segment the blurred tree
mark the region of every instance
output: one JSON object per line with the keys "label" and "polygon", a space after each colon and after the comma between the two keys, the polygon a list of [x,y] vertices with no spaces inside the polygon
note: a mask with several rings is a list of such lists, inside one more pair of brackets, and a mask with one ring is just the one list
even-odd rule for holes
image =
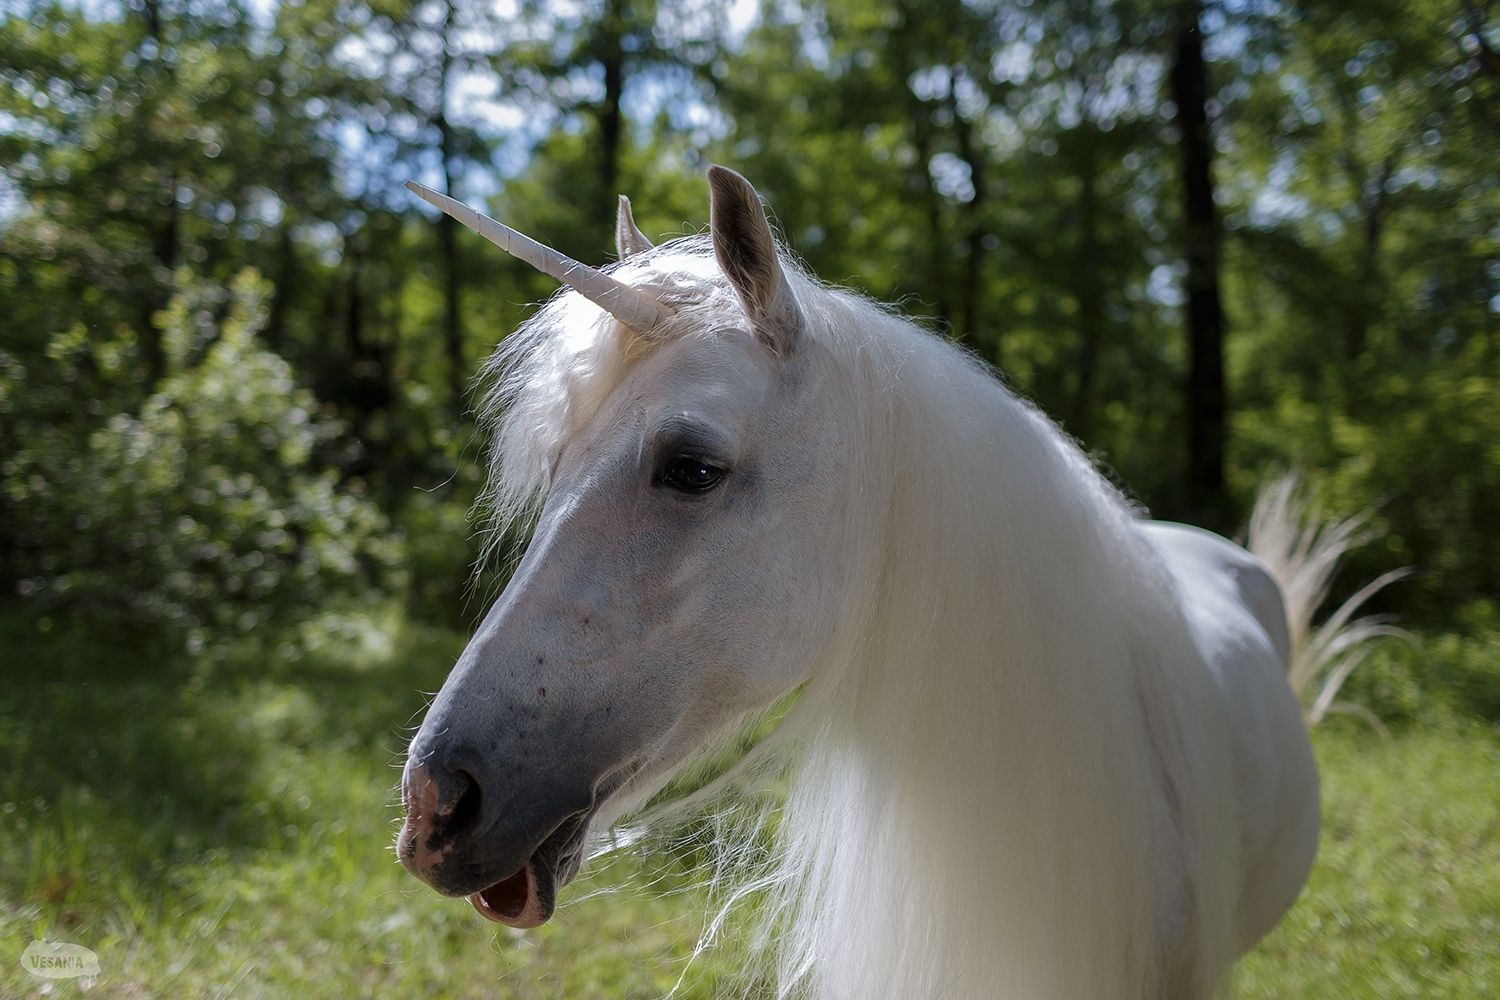
{"label": "blurred tree", "polygon": [[[436,153],[440,190],[453,197],[462,197],[458,179],[467,168],[486,162],[491,148],[473,115],[460,112],[458,90],[465,80],[486,69],[499,52],[494,46],[505,30],[486,5],[458,0],[424,0],[375,23],[376,34],[389,33],[395,47],[394,65],[410,68],[392,75],[390,63],[382,68],[383,85],[403,96],[419,127],[405,139],[400,158],[416,167]],[[466,351],[460,295],[459,226],[453,219],[440,214],[436,226],[442,284],[442,341],[447,362],[446,381],[452,418],[461,420],[465,409],[464,388],[471,374],[472,360]]]}
{"label": "blurred tree", "polygon": [[149,388],[164,370],[154,315],[169,299],[173,269],[183,261],[198,267],[227,258],[243,259],[245,246],[236,222],[254,199],[254,149],[242,157],[225,157],[227,134],[220,122],[233,119],[250,77],[251,22],[241,4],[198,4],[188,0],[150,0],[110,18],[90,18],[85,9],[57,3],[34,3],[6,18],[0,32],[0,112],[19,124],[0,133],[0,161],[7,164],[7,178],[34,201],[29,223],[13,234],[15,255],[36,252],[72,277],[77,294],[32,303],[47,315],[33,332],[42,338],[81,319],[129,324],[141,362],[138,390]]}
{"label": "blurred tree", "polygon": [[[533,205],[530,198],[510,199],[521,218],[545,220],[559,248],[591,260],[613,229],[618,194],[655,182],[650,177],[665,170],[684,180],[688,171],[701,168],[701,140],[690,155],[681,137],[700,128],[714,98],[707,65],[723,53],[725,0],[687,0],[669,5],[650,0],[598,0],[563,11],[550,4],[524,4],[518,41],[494,62],[501,79],[527,111],[539,136],[525,179],[545,178],[556,187],[537,195],[555,204]],[[655,147],[643,156],[635,152],[646,139]],[[559,191],[568,193],[567,204],[557,204]]]}
{"label": "blurred tree", "polygon": [[[1489,526],[1500,514],[1496,321],[1500,314],[1500,21],[1490,0],[1378,0],[1357,10],[1325,0],[1232,5],[1163,0],[821,0],[747,10],[726,0],[595,0],[568,7],[532,0],[508,9],[469,0],[292,0],[274,4],[160,0],[92,4],[30,0],[0,15],[0,573],[8,590],[56,571],[36,569],[37,544],[57,523],[22,506],[78,480],[66,455],[129,478],[122,434],[175,433],[152,400],[208,391],[191,373],[216,362],[234,299],[206,294],[252,264],[272,283],[251,369],[277,354],[287,375],[255,382],[266,393],[310,392],[328,421],[314,454],[332,470],[334,491],[362,489],[412,535],[421,614],[461,616],[471,533],[462,513],[482,450],[463,414],[467,371],[555,285],[414,205],[399,183],[413,176],[467,197],[590,263],[607,260],[615,193],[627,191],[651,236],[698,230],[704,220],[703,163],[718,158],[754,177],[794,247],[820,275],[898,302],[997,364],[1157,512],[1231,525],[1271,466],[1299,463],[1338,509],[1378,504],[1386,548],[1368,548],[1353,573],[1414,561],[1428,572],[1381,597],[1435,622],[1500,589],[1500,552]],[[164,308],[180,280],[195,288],[192,348],[174,354],[178,312]],[[124,523],[132,501],[119,491],[81,515]],[[207,450],[186,448],[183,481],[206,475]],[[258,412],[230,409],[252,438]]]}
{"label": "blurred tree", "polygon": [[1492,116],[1497,80],[1487,72],[1474,21],[1459,8],[1435,2],[1361,9],[1314,2],[1278,12],[1231,115],[1235,178],[1229,199],[1231,299],[1244,327],[1232,347],[1231,370],[1240,372],[1233,461],[1242,494],[1252,486],[1253,471],[1279,460],[1332,471],[1327,491],[1342,509],[1378,504],[1388,544],[1364,557],[1377,563],[1411,562],[1422,572],[1404,599],[1422,618],[1445,618],[1472,596],[1500,593],[1500,555],[1489,527],[1500,515],[1500,460],[1494,399],[1500,396],[1494,345],[1500,302],[1500,249],[1493,221],[1500,216],[1500,133]]}
{"label": "blurred tree", "polygon": [[1174,306],[1158,277],[1179,258],[1170,230],[1171,139],[1158,108],[1168,51],[1159,40],[1165,19],[1159,12],[1119,3],[1059,0],[1020,7],[1008,4],[831,3],[769,18],[751,34],[719,92],[736,130],[728,149],[753,174],[788,226],[793,244],[824,275],[849,275],[880,298],[900,298],[1002,366],[1007,376],[1056,415],[1146,497],[1176,499],[1181,476],[1176,458],[1182,354],[1168,328]]}

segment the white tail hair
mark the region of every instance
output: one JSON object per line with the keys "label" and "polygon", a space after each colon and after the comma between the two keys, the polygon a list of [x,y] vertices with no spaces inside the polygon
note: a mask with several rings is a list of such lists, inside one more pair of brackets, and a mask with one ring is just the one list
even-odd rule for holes
{"label": "white tail hair", "polygon": [[1353,617],[1370,598],[1393,582],[1411,574],[1407,567],[1391,570],[1370,581],[1348,598],[1320,626],[1312,627],[1313,615],[1325,600],[1344,555],[1371,539],[1369,511],[1338,520],[1323,521],[1297,475],[1288,473],[1263,487],[1253,509],[1248,532],[1248,549],[1265,564],[1281,588],[1287,612],[1291,651],[1288,673],[1289,684],[1303,704],[1308,724],[1315,725],[1331,712],[1358,715],[1383,733],[1384,727],[1373,713],[1361,705],[1335,700],[1344,682],[1375,648],[1375,639],[1406,635],[1383,616]]}

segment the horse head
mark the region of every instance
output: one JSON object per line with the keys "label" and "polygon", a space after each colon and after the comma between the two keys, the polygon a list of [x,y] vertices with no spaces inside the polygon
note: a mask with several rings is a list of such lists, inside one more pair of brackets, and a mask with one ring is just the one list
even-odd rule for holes
{"label": "horse head", "polygon": [[796,268],[784,266],[758,195],[738,173],[711,168],[711,232],[652,248],[622,199],[616,239],[622,261],[606,273],[580,265],[435,192],[417,192],[473,229],[570,285],[514,336],[508,405],[497,429],[496,474],[523,481],[500,485],[538,504],[525,554],[439,692],[412,744],[402,783],[406,815],[397,854],[412,873],[445,895],[466,895],[483,916],[516,927],[534,927],[551,917],[558,889],[578,873],[588,832],[657,791],[698,750],[748,713],[767,707],[804,680],[835,629],[840,594],[846,455],[824,345],[805,333],[816,317],[799,299]]}

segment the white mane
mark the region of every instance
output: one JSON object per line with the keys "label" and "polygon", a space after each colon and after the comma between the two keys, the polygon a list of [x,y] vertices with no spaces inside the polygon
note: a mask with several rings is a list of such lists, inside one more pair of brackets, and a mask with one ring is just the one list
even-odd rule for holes
{"label": "white mane", "polygon": [[[850,415],[851,536],[859,540],[842,626],[777,735],[751,756],[786,762],[791,788],[777,820],[768,905],[780,993],[828,998],[889,996],[1138,998],[1209,994],[1213,977],[1229,964],[1234,929],[1223,925],[1233,887],[1205,875],[1193,884],[1158,885],[1161,854],[1211,843],[1229,854],[1187,865],[1195,873],[1230,873],[1236,837],[1223,752],[1190,708],[1215,697],[1194,651],[1168,575],[1133,525],[1136,515],[1059,430],[962,351],[855,294],[824,287],[786,259],[783,265],[806,324],[803,335],[826,346],[838,369],[833,383]],[[486,370],[495,383],[484,408],[495,433],[486,500],[500,535],[522,522],[548,488],[553,461],[652,342],[631,336],[576,293],[559,294],[501,345]],[[724,327],[738,308],[704,237],[673,242],[613,267],[615,277],[668,299],[678,311],[663,337]],[[1171,967],[1156,953],[1165,911],[1200,958],[1191,968]]]}

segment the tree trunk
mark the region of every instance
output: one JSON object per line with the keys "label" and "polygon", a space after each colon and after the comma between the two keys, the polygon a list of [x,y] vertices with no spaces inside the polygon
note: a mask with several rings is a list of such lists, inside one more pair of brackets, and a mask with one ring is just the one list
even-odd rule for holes
{"label": "tree trunk", "polygon": [[[460,308],[460,294],[457,253],[457,222],[444,213],[438,220],[438,234],[444,286],[443,338],[447,360],[450,407],[455,420],[462,419],[464,412],[464,385],[468,374],[464,355]],[[455,144],[453,131],[446,112],[452,62],[452,35],[454,30],[455,8],[454,0],[449,0],[445,7],[441,35],[442,55],[440,60],[435,115],[435,123],[439,136],[445,194],[455,198]]]}
{"label": "tree trunk", "polygon": [[917,95],[908,82],[918,67],[912,58],[912,48],[900,40],[914,29],[922,14],[915,0],[905,0],[898,8],[899,17],[895,29],[895,38],[887,40],[888,47],[899,61],[903,89],[909,111],[915,155],[914,176],[919,188],[926,217],[929,247],[924,257],[927,269],[924,292],[930,296],[941,329],[948,334],[953,330],[952,310],[949,300],[948,262],[949,250],[942,214],[942,203],[931,173],[931,161],[934,154],[932,109],[928,102]]}
{"label": "tree trunk", "polygon": [[[150,232],[152,263],[150,281],[142,307],[140,342],[145,364],[148,390],[152,390],[165,373],[165,360],[155,317],[157,312],[167,307],[170,301],[179,240],[179,215],[176,198],[178,187],[175,166],[169,163],[157,171],[162,180],[164,203],[161,207],[160,219]],[[165,75],[169,69],[163,62],[163,24],[158,0],[145,0],[143,9],[147,36],[156,44],[147,69],[156,76]],[[158,95],[167,89],[165,80],[157,80]]]}
{"label": "tree trunk", "polygon": [[389,432],[377,430],[389,422],[376,420],[376,416],[389,408],[392,402],[389,353],[378,340],[370,336],[370,311],[364,287],[367,248],[364,233],[357,233],[345,239],[346,289],[343,323],[349,361],[347,380],[342,387],[342,394],[349,404],[351,432],[361,445],[360,453],[345,471],[347,475],[367,476],[374,470],[387,467]]}
{"label": "tree trunk", "polygon": [[360,444],[360,452],[353,465],[356,474],[365,474],[370,467],[369,412],[364,405],[358,388],[360,379],[364,377],[367,353],[364,332],[365,308],[362,285],[363,251],[356,241],[359,236],[345,238],[345,263],[346,267],[343,327],[349,362],[348,382],[342,388],[351,404],[350,428],[352,435]]}
{"label": "tree trunk", "polygon": [[929,249],[926,255],[928,268],[928,291],[931,295],[937,318],[945,331],[952,332],[952,308],[949,301],[948,261],[949,249],[942,217],[941,200],[931,176],[932,141],[929,111],[925,103],[913,95],[914,145],[918,161],[917,171],[927,222]]}
{"label": "tree trunk", "polygon": [[625,80],[623,38],[625,13],[622,0],[607,0],[601,25],[600,58],[604,75],[604,96],[599,111],[600,147],[600,201],[595,222],[601,231],[611,231],[619,188],[619,161],[623,135],[623,119],[621,102]]}
{"label": "tree trunk", "polygon": [[987,178],[981,153],[974,140],[972,123],[963,117],[958,105],[951,75],[946,98],[953,118],[959,157],[969,168],[973,197],[965,211],[968,217],[965,238],[966,250],[964,271],[960,291],[959,312],[961,319],[961,334],[972,346],[990,348],[992,359],[998,365],[1000,358],[1000,345],[998,335],[994,344],[986,344],[979,303],[983,259],[985,255],[983,213],[987,199],[986,184]]}
{"label": "tree trunk", "polygon": [[1357,361],[1366,349],[1370,328],[1379,309],[1378,300],[1381,279],[1379,254],[1387,207],[1390,183],[1396,169],[1397,159],[1394,153],[1386,157],[1372,174],[1367,174],[1361,186],[1360,198],[1364,214],[1364,235],[1359,272],[1359,286],[1362,291],[1349,313],[1345,339],[1345,353],[1349,362]]}
{"label": "tree trunk", "polygon": [[1093,156],[1086,156],[1080,179],[1081,183],[1078,207],[1078,268],[1074,281],[1078,304],[1079,349],[1076,372],[1077,379],[1069,434],[1086,442],[1092,430],[1091,424],[1094,407],[1094,384],[1104,325],[1104,294],[1098,271],[1099,251],[1098,226],[1098,168]]}
{"label": "tree trunk", "polygon": [[277,237],[277,268],[273,292],[262,337],[270,349],[279,353],[284,352],[286,336],[286,321],[296,273],[295,248],[291,232],[290,206],[286,206]]}
{"label": "tree trunk", "polygon": [[1189,352],[1186,402],[1188,433],[1187,501],[1192,515],[1209,527],[1226,527],[1229,514],[1224,487],[1224,461],[1227,430],[1223,350],[1224,320],[1218,277],[1220,233],[1212,182],[1212,140],[1207,108],[1209,91],[1200,24],[1201,0],[1189,0],[1181,7],[1170,84],[1176,111],[1181,159],[1183,202],[1183,248],[1186,265],[1186,318]]}

